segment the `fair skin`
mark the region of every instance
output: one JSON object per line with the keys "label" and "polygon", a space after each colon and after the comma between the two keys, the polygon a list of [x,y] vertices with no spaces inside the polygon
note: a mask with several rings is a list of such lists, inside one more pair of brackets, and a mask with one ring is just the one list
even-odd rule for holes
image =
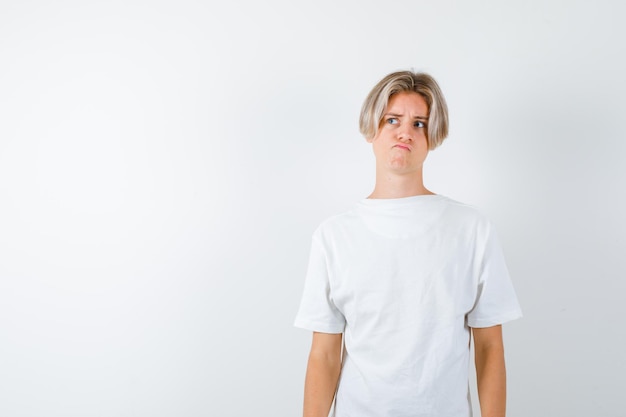
{"label": "fair skin", "polygon": [[330,334],[314,332],[309,357],[305,381],[305,385],[303,417],[327,417],[333,400],[337,385],[341,367],[341,358],[342,334]]}
{"label": "fair skin", "polygon": [[[376,136],[368,140],[372,145],[376,160],[376,182],[374,190],[368,198],[400,198],[419,195],[433,195],[423,184],[423,165],[428,153],[427,129],[428,107],[425,101],[419,94],[411,92],[402,92],[393,95],[389,100]],[[327,417],[329,412],[338,382],[341,366],[342,334],[328,334],[314,332],[307,369],[304,398],[304,417]],[[485,328],[473,328],[472,333],[474,341],[477,382],[482,417],[504,417],[506,405],[506,380],[503,343],[501,325]]]}
{"label": "fair skin", "polygon": [[367,141],[371,143],[376,159],[376,181],[374,190],[368,198],[398,198],[419,195],[434,194],[424,187],[422,171],[424,162],[428,154],[427,128],[428,108],[426,102],[419,94],[402,92],[392,96],[389,100],[376,136]]}
{"label": "fair skin", "polygon": [[501,325],[485,328],[472,328],[472,334],[474,339],[475,361],[479,399],[481,412],[482,417],[504,417],[506,413],[506,376],[502,329]]}

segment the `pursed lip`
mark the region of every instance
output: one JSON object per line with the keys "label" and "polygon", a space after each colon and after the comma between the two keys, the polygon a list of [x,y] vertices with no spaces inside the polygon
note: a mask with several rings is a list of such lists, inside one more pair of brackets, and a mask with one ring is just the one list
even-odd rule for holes
{"label": "pursed lip", "polygon": [[406,150],[411,151],[411,149],[409,145],[400,144],[396,144],[395,146],[394,144],[394,147],[398,147]]}

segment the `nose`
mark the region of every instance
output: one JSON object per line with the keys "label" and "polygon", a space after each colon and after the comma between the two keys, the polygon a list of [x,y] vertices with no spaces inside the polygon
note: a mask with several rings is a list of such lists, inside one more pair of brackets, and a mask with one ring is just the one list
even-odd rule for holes
{"label": "nose", "polygon": [[397,138],[398,136],[398,140],[405,142],[410,141],[412,141],[412,133],[409,127],[405,126],[403,126],[399,128]]}

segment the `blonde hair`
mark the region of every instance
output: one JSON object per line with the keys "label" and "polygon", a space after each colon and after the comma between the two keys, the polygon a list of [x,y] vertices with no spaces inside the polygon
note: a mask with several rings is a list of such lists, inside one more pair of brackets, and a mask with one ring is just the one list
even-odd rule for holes
{"label": "blonde hair", "polygon": [[365,99],[360,113],[359,124],[360,131],[366,139],[371,140],[376,136],[390,97],[396,93],[405,92],[414,92],[423,97],[428,107],[427,137],[429,150],[433,150],[441,144],[448,135],[448,115],[447,104],[439,86],[433,77],[425,73],[406,71],[400,71],[389,74],[376,84]]}

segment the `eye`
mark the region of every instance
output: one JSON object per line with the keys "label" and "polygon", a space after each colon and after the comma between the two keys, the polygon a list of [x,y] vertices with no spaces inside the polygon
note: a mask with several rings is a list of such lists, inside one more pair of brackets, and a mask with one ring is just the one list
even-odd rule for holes
{"label": "eye", "polygon": [[414,127],[420,128],[424,128],[426,127],[425,123],[420,121],[416,121],[414,124]]}
{"label": "eye", "polygon": [[386,119],[386,123],[389,124],[394,125],[398,124],[398,119],[394,117],[391,117]]}

